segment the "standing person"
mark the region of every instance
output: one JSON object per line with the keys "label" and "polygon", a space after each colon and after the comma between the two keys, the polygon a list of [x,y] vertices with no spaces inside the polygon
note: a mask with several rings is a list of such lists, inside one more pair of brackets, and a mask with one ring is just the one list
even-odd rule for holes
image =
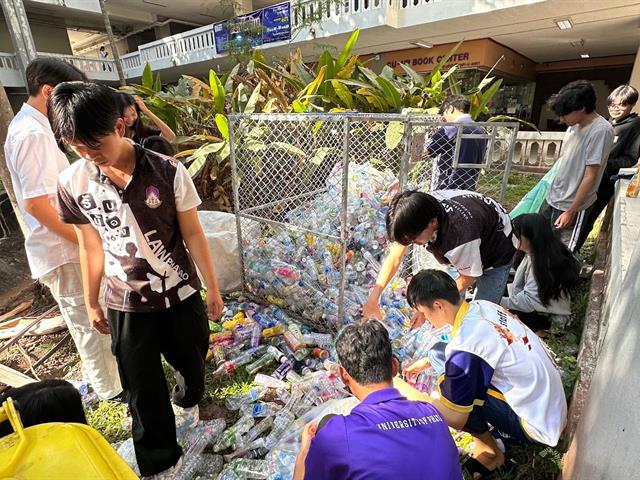
{"label": "standing person", "polygon": [[605,167],[603,175],[598,188],[596,200],[586,220],[585,227],[577,245],[577,250],[581,248],[592,229],[597,218],[607,205],[615,192],[615,184],[611,177],[618,175],[620,168],[627,168],[636,165],[640,152],[640,119],[637,113],[632,112],[639,98],[638,90],[629,85],[622,85],[613,90],[608,99],[608,108],[614,133],[614,142]]}
{"label": "standing person", "polygon": [[347,416],[335,415],[320,428],[312,423],[305,427],[301,448],[296,460],[294,480],[312,479],[316,480],[367,479],[371,480],[404,479],[462,480],[462,475],[457,450],[445,421],[438,411],[431,404],[408,400],[393,387],[393,378],[398,372],[398,363],[392,354],[392,348],[386,328],[377,320],[367,320],[345,326],[335,343],[340,367],[340,376],[345,384],[361,402]]}
{"label": "standing person", "polygon": [[[104,46],[101,46],[99,51],[99,55],[100,59],[105,60],[107,60],[108,56],[109,55]],[[112,71],[111,65],[105,62],[102,66],[103,71],[108,71],[106,70]]]}
{"label": "standing person", "polygon": [[502,298],[501,305],[515,314],[534,332],[550,329],[552,317],[557,317],[563,324],[571,313],[571,293],[579,283],[580,265],[575,257],[553,232],[547,219],[539,214],[523,214],[513,219],[514,234],[519,241],[519,249],[526,254],[516,272],[513,283],[508,286],[508,296]]}
{"label": "standing person", "polygon": [[475,282],[477,287],[475,298],[499,303],[502,297],[516,250],[512,230],[511,220],[503,207],[492,199],[478,193],[459,190],[442,190],[428,194],[416,191],[399,192],[393,199],[386,216],[387,234],[391,244],[389,253],[382,264],[379,274],[368,300],[363,307],[363,317],[381,318],[379,302],[382,293],[390,281],[396,274],[409,245],[423,245],[441,264],[453,266],[460,275],[456,281],[461,296]]}
{"label": "standing person", "polygon": [[51,291],[78,351],[82,364],[83,376],[101,399],[110,399],[119,395],[122,390],[118,376],[116,362],[109,345],[109,338],[93,330],[87,315],[82,294],[82,285],[77,237],[72,227],[63,223],[58,216],[57,183],[59,173],[69,166],[69,161],[59,149],[49,123],[47,102],[55,85],[65,81],[86,81],[86,75],[70,64],[53,58],[39,58],[27,65],[26,74],[29,98],[9,125],[4,151],[19,209],[24,218],[27,229],[25,236],[25,249],[32,277],[38,280]]}
{"label": "standing person", "polygon": [[[176,440],[175,411],[180,425],[198,422],[198,404],[204,391],[204,370],[209,334],[207,308],[210,320],[218,317],[223,308],[214,267],[196,209],[201,202],[191,179],[182,163],[145,149],[125,138],[125,126],[110,89],[102,85],[71,82],[58,85],[51,95],[50,106],[56,137],[72,148],[81,158],[60,175],[58,193],[63,221],[74,225],[79,240],[85,297],[88,313],[95,328],[104,333],[110,333],[123,385],[128,394],[133,419],[132,432],[137,460],[142,474],[156,478],[171,478],[179,468],[182,451]],[[177,384],[172,393],[173,412],[161,361],[162,354],[175,371]],[[107,317],[98,306],[99,283],[104,270],[106,278],[105,300]],[[201,285],[196,270],[196,265],[202,274],[207,290],[205,307],[200,292]]]}
{"label": "standing person", "polygon": [[[125,136],[133,140],[135,143],[142,144],[147,137],[160,135],[169,142],[173,141],[177,136],[170,127],[148,109],[142,99],[125,93],[120,93],[117,97],[120,110],[120,116],[123,118],[126,129]],[[144,113],[154,124],[156,128],[146,126],[142,120],[141,113]]]}
{"label": "standing person", "polygon": [[504,463],[504,455],[497,446],[494,436],[510,443],[523,444],[535,442],[555,447],[566,424],[567,406],[560,373],[541,339],[515,317],[499,306],[485,301],[464,302],[460,299],[455,283],[445,272],[434,270],[423,270],[413,277],[408,287],[407,298],[409,306],[420,311],[436,329],[448,325],[452,327],[451,340],[445,350],[445,372],[438,382],[439,398],[432,402],[452,428],[469,432],[474,438],[473,457],[490,471]]}
{"label": "standing person", "polygon": [[596,101],[595,90],[589,82],[581,80],[569,83],[549,99],[548,105],[568,128],[563,139],[559,170],[551,185],[545,202],[539,211],[549,220],[551,226],[560,230],[561,239],[573,253],[578,252],[579,240],[586,227],[586,219],[596,199],[598,186],[602,177],[608,156],[613,144],[613,127],[595,111]]}
{"label": "standing person", "polygon": [[[476,191],[477,183],[480,169],[473,167],[453,167],[457,136],[460,129],[463,135],[486,135],[486,131],[481,127],[473,125],[474,121],[469,114],[470,110],[470,101],[462,95],[455,95],[447,98],[441,106],[439,112],[444,118],[446,122],[461,123],[465,126],[460,127],[449,125],[438,129],[425,145],[425,148],[431,156],[437,156],[437,177],[433,190],[456,189]],[[464,165],[480,165],[484,163],[486,151],[487,140],[482,138],[464,138],[460,140],[458,163]]]}

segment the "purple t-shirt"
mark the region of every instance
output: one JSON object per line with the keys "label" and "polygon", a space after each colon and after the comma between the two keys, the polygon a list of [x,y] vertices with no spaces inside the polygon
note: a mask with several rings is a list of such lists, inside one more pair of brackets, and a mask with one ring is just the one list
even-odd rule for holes
{"label": "purple t-shirt", "polygon": [[419,480],[461,480],[462,476],[457,450],[445,421],[436,408],[427,403],[409,401],[392,387],[371,393],[347,416],[338,415],[330,419],[318,432],[312,442],[305,463],[305,480],[367,479],[372,480],[406,479]]}

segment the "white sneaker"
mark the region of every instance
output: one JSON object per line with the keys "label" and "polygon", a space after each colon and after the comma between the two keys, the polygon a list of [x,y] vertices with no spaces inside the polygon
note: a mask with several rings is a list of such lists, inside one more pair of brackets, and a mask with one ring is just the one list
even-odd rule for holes
{"label": "white sneaker", "polygon": [[153,475],[149,476],[142,477],[142,480],[173,480],[181,468],[182,467],[183,457],[181,456],[175,465],[166,470]]}
{"label": "white sneaker", "polygon": [[176,429],[179,430],[187,428],[195,427],[199,421],[199,407],[198,405],[188,408],[183,408],[176,405],[172,404],[173,411],[175,416]]}

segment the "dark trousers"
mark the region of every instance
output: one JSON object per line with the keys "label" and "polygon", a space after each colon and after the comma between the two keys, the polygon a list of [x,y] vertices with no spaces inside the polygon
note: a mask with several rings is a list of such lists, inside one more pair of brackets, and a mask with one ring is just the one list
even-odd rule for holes
{"label": "dark trousers", "polygon": [[608,175],[604,175],[599,186],[596,200],[585,222],[585,227],[578,241],[578,249],[580,249],[586,240],[594,225],[598,217],[608,204],[615,192],[615,182],[612,181]]}
{"label": "dark trousers", "polygon": [[522,322],[534,332],[541,330],[547,330],[551,328],[551,318],[549,315],[537,312],[524,312],[513,310],[511,310],[511,313],[515,314]]}
{"label": "dark trousers", "polygon": [[494,437],[499,438],[510,443],[521,444],[532,443],[533,441],[526,433],[522,426],[521,420],[518,416],[505,401],[494,396],[487,394],[486,400],[482,406],[476,405],[470,414],[463,430],[469,433],[479,435],[489,430],[489,423],[494,429],[490,431]]}
{"label": "dark trousers", "polygon": [[564,229],[560,230],[554,225],[559,216],[564,212],[551,206],[545,201],[542,205],[539,212],[542,215],[549,221],[550,226],[558,235],[560,239],[568,248],[573,253],[577,253],[580,247],[579,240],[584,234],[586,227],[586,219],[589,215],[592,207],[577,212],[571,225]]}
{"label": "dark trousers", "polygon": [[195,293],[187,299],[168,309],[156,312],[132,313],[108,309],[108,318],[111,331],[113,353],[116,357],[122,386],[127,395],[132,416],[132,434],[136,456],[141,474],[145,476],[156,474],[173,466],[182,454],[182,448],[177,444],[175,421],[166,380],[161,361],[161,354],[176,372],[177,384],[172,393],[172,400],[176,405],[186,408],[196,406],[204,393],[204,372],[209,333],[206,309],[199,293]]}

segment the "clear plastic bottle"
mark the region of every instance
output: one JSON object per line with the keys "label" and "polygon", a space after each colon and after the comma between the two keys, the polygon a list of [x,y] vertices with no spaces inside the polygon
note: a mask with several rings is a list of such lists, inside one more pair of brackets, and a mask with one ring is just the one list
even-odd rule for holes
{"label": "clear plastic bottle", "polygon": [[246,366],[246,370],[249,375],[252,375],[258,372],[258,371],[274,361],[275,359],[271,353],[267,352],[262,356],[252,363],[251,363]]}
{"label": "clear plastic bottle", "polygon": [[227,397],[225,404],[229,410],[238,410],[243,405],[255,402],[264,396],[268,390],[266,387],[254,387],[244,393],[237,395]]}
{"label": "clear plastic bottle", "polygon": [[331,334],[315,333],[308,333],[302,336],[302,342],[308,346],[317,346],[322,348],[326,348],[330,347],[333,341],[333,337]]}
{"label": "clear plastic bottle", "polygon": [[255,418],[263,417],[274,416],[282,409],[282,406],[276,403],[269,402],[265,403],[260,401],[259,403],[249,404],[243,405],[240,409],[242,415],[246,415],[251,416]]}
{"label": "clear plastic bottle", "polygon": [[255,423],[254,417],[248,416],[242,416],[235,424],[222,432],[222,434],[215,443],[213,447],[214,452],[219,452],[237,443],[243,434],[249,431]]}
{"label": "clear plastic bottle", "polygon": [[272,427],[274,420],[274,416],[267,416],[256,425],[247,432],[239,441],[238,446],[241,447],[247,445],[267,431]]}
{"label": "clear plastic bottle", "polygon": [[295,419],[294,414],[287,410],[282,410],[274,420],[270,433],[265,440],[265,448],[272,449],[277,443],[287,432]]}
{"label": "clear plastic bottle", "polygon": [[236,473],[239,473],[251,479],[272,479],[277,473],[276,467],[274,463],[266,460],[248,459],[236,459],[230,464]]}
{"label": "clear plastic bottle", "polygon": [[254,381],[257,385],[264,386],[269,388],[282,389],[288,389],[288,384],[280,379],[277,379],[271,376],[259,373],[255,376]]}

